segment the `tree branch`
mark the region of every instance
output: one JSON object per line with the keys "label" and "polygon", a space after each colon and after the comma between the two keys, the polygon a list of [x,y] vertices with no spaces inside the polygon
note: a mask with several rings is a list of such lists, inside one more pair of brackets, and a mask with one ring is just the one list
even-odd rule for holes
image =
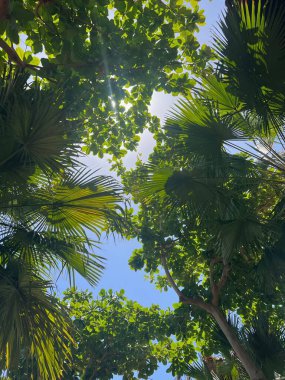
{"label": "tree branch", "polygon": [[27,63],[21,59],[13,47],[9,46],[1,37],[0,39],[0,48],[2,48],[6,53],[7,54],[10,61],[16,63],[16,65],[22,68],[29,68],[36,71],[41,68],[41,67]]}
{"label": "tree branch", "polygon": [[225,285],[227,281],[230,268],[229,264],[225,263],[223,263],[223,269],[222,274],[218,283],[217,284],[214,280],[214,266],[218,263],[222,262],[222,260],[221,259],[216,257],[211,260],[210,265],[210,274],[209,276],[212,295],[212,302],[211,300],[212,305],[217,306],[218,306],[219,302],[220,294],[221,290]]}
{"label": "tree branch", "polygon": [[220,280],[218,284],[218,289],[221,290],[225,285],[227,281],[230,270],[230,265],[228,264],[224,264],[222,274]]}
{"label": "tree branch", "polygon": [[18,66],[23,67],[25,67],[25,63],[21,60],[16,51],[11,47],[1,38],[0,39],[0,48],[2,48],[7,54],[10,60],[10,61],[15,62]]}
{"label": "tree branch", "polygon": [[179,297],[179,301],[184,304],[187,304],[196,306],[210,313],[211,311],[211,305],[207,304],[203,300],[199,298],[189,297],[185,296],[183,293],[179,288],[173,278],[168,268],[167,261],[165,256],[162,252],[161,257],[161,263],[164,269],[167,278],[169,283]]}
{"label": "tree branch", "polygon": [[0,0],[0,21],[5,20],[9,18],[9,11],[10,5],[9,7],[10,3],[9,0]]}
{"label": "tree branch", "polygon": [[168,267],[166,259],[164,255],[161,255],[161,262],[165,272],[167,278],[169,283],[176,293],[178,295],[179,299],[183,299],[186,298],[182,292],[178,287],[170,273]]}

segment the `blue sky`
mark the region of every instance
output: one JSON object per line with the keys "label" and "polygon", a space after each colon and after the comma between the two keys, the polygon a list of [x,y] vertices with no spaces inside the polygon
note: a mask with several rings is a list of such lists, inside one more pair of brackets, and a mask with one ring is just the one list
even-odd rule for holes
{"label": "blue sky", "polygon": [[[77,283],[78,289],[90,289],[96,297],[101,288],[117,290],[124,289],[127,297],[137,301],[143,305],[148,306],[154,303],[159,305],[163,308],[171,307],[172,303],[177,302],[177,297],[173,291],[165,292],[161,293],[150,283],[144,278],[144,273],[131,271],[128,265],[128,260],[133,250],[139,247],[139,243],[135,240],[128,241],[120,238],[115,240],[111,237],[107,240],[103,238],[101,250],[97,253],[107,258],[106,267],[100,282],[97,287],[93,288],[83,279],[78,278]],[[206,25],[202,27],[199,33],[199,40],[201,44],[205,43],[209,44],[211,40],[211,32],[224,6],[224,0],[202,0],[200,7],[205,10],[206,21]],[[155,93],[150,108],[151,112],[159,117],[163,120],[166,114],[176,101],[172,96],[159,93]],[[138,151],[141,153],[145,160],[153,147],[153,140],[150,133],[146,132],[142,136]],[[108,173],[108,165],[106,160],[99,160],[93,157],[88,159],[88,165],[95,169],[102,168],[102,173]],[[174,378],[165,372],[165,368],[161,367],[151,378],[153,380],[169,380]],[[128,167],[134,166],[138,153],[131,153],[126,156],[125,162]],[[63,290],[68,284],[62,280],[58,284],[59,290]],[[120,377],[115,378],[120,380]]]}

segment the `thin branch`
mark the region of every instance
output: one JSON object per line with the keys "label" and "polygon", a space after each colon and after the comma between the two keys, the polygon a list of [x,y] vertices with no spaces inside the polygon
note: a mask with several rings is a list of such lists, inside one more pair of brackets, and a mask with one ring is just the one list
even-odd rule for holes
{"label": "thin branch", "polygon": [[216,306],[218,305],[219,297],[219,293],[218,286],[214,280],[214,267],[217,263],[221,262],[221,259],[219,258],[213,258],[210,263],[210,272],[209,274],[210,284],[212,295],[212,299],[211,303]]}
{"label": "thin branch", "polygon": [[9,12],[10,4],[9,0],[0,0],[0,21],[7,20],[9,16]]}
{"label": "thin branch", "polygon": [[169,283],[179,297],[179,301],[183,303],[183,304],[187,304],[196,306],[210,313],[211,311],[211,305],[210,305],[206,303],[201,299],[192,297],[188,297],[183,294],[183,293],[179,288],[173,278],[168,268],[167,261],[165,256],[162,252],[161,257],[161,263],[164,269],[167,278]]}
{"label": "thin branch", "polygon": [[14,48],[10,46],[1,38],[0,39],[0,48],[2,48],[6,53],[7,54],[10,61],[16,63],[16,65],[22,68],[29,68],[36,71],[42,68],[39,66],[30,64],[22,60],[17,53]]}
{"label": "thin branch", "polygon": [[182,300],[186,299],[186,298],[175,282],[169,271],[166,259],[164,255],[161,255],[161,262],[165,272],[167,278],[171,286],[178,296],[180,300]]}
{"label": "thin branch", "polygon": [[0,39],[0,46],[7,54],[10,60],[10,61],[15,62],[18,66],[23,67],[25,67],[25,63],[21,60],[16,51],[11,47],[1,38]]}
{"label": "thin branch", "polygon": [[218,287],[219,291],[225,286],[227,281],[230,270],[230,265],[228,264],[224,264],[222,274],[220,280],[218,284]]}
{"label": "thin branch", "polygon": [[221,259],[216,257],[211,260],[210,265],[210,272],[209,276],[212,295],[212,302],[211,300],[212,305],[217,306],[218,306],[219,303],[220,293],[223,287],[225,286],[227,281],[230,268],[229,264],[225,263],[223,263],[223,269],[222,274],[217,284],[214,280],[214,267],[217,263],[221,263],[222,261]]}

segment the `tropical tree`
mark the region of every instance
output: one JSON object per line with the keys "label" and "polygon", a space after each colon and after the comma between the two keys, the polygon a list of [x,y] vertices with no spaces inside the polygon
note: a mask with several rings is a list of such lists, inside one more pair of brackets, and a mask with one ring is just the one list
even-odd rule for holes
{"label": "tropical tree", "polygon": [[98,298],[94,300],[89,292],[80,292],[73,289],[66,291],[63,301],[67,308],[77,332],[75,338],[78,346],[73,350],[73,365],[70,373],[67,373],[64,379],[69,380],[72,373],[82,379],[90,380],[101,379],[110,379],[117,375],[121,375],[125,379],[148,379],[158,367],[160,362],[166,363],[168,355],[165,346],[173,341],[168,336],[168,325],[167,320],[169,313],[161,310],[156,304],[148,308],[142,306],[137,302],[127,299],[124,295],[124,291],[117,292],[101,290]]}
{"label": "tropical tree", "polygon": [[[143,243],[143,248],[135,251],[129,263],[135,270],[144,268],[160,288],[172,287],[177,294],[182,308],[190,321],[185,327],[188,331],[187,336],[195,334],[198,339],[203,337],[205,347],[209,348],[205,334],[212,335],[209,320],[213,318],[225,336],[236,356],[252,380],[274,378],[274,372],[284,373],[284,357],[274,363],[270,344],[265,344],[267,359],[259,357],[252,352],[228,321],[227,314],[229,310],[238,314],[246,325],[253,325],[255,314],[269,313],[271,319],[282,320],[284,289],[282,282],[284,276],[283,221],[284,165],[283,152],[278,152],[277,144],[284,148],[283,124],[284,120],[284,51],[285,31],[283,22],[285,9],[280,2],[271,2],[262,8],[262,1],[252,1],[250,8],[247,2],[237,1],[228,10],[214,39],[217,63],[212,72],[201,79],[200,85],[185,101],[181,101],[166,122],[165,130],[156,134],[157,146],[148,165],[138,164],[138,168],[125,176],[126,186],[133,194],[136,201],[142,203],[140,214],[134,220],[136,224],[135,233]],[[271,369],[267,370],[264,364],[267,360],[271,362]],[[160,265],[164,269],[165,275],[161,275]],[[199,330],[193,321],[199,322]],[[247,141],[252,143],[248,148]]]}
{"label": "tropical tree", "polygon": [[64,102],[69,104],[69,113],[75,118],[83,121],[79,126],[78,131],[86,150],[101,155],[108,153],[118,160],[129,150],[134,150],[140,138],[139,134],[146,128],[152,130],[157,129],[160,121],[149,113],[148,107],[154,90],[177,94],[186,92],[195,82],[184,69],[194,72],[202,71],[211,54],[210,49],[205,46],[200,47],[195,34],[204,21],[203,13],[198,7],[198,0],[191,1],[192,7],[182,1],[142,0],[133,1],[109,0],[91,1],[65,0],[40,0],[36,2],[32,0],[0,0],[0,61],[2,65],[8,62],[37,76],[45,79],[45,85],[51,88],[63,87],[64,91]]}
{"label": "tropical tree", "polygon": [[76,126],[78,122],[68,116],[68,108],[62,107],[61,92],[53,93],[38,81],[30,82],[29,75],[9,68],[2,71],[0,82],[0,122],[1,138],[0,171],[0,297],[1,319],[0,350],[3,370],[17,369],[20,358],[24,357],[31,369],[31,363],[36,362],[38,375],[41,379],[59,379],[70,358],[70,347],[73,343],[72,333],[69,320],[63,306],[58,303],[51,294],[51,286],[55,275],[67,270],[72,281],[75,271],[85,277],[91,284],[95,284],[103,268],[102,258],[93,252],[97,244],[86,236],[88,230],[94,232],[99,239],[101,233],[118,229],[119,224],[123,229],[123,210],[120,205],[122,198],[120,186],[112,178],[100,176],[86,169],[79,161],[81,154]]}

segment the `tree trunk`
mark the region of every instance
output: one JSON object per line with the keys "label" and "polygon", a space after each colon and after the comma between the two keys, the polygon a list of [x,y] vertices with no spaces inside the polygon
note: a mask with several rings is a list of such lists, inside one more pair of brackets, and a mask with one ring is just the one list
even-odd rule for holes
{"label": "tree trunk", "polygon": [[244,367],[248,374],[251,380],[267,380],[266,377],[262,371],[259,366],[256,365],[248,353],[241,344],[235,333],[231,327],[228,323],[226,318],[222,312],[217,308],[213,306],[211,313],[217,323],[229,342],[238,358]]}

